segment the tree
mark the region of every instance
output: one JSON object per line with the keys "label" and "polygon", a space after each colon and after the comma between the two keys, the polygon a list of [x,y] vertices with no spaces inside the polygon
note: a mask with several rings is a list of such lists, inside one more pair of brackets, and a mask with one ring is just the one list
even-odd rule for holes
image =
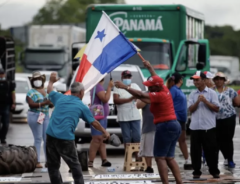
{"label": "tree", "polygon": [[95,4],[116,3],[120,3],[122,4],[126,2],[123,0],[48,0],[44,7],[40,9],[38,13],[34,17],[32,23],[33,24],[41,24],[39,25],[48,24],[78,24],[85,21],[85,13],[86,9],[89,4]]}
{"label": "tree", "polygon": [[218,55],[235,56],[240,58],[240,30],[236,31],[230,26],[223,26],[221,27],[217,26],[213,27],[209,26],[205,26],[205,38],[209,40],[210,46],[211,55]]}

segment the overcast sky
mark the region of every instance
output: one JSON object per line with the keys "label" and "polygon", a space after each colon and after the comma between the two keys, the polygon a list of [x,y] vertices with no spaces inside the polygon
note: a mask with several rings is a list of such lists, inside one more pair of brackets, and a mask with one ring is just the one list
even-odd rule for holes
{"label": "overcast sky", "polygon": [[[206,24],[223,26],[221,25],[231,25],[236,29],[240,30],[240,15],[239,11],[240,7],[240,0],[229,0],[225,1],[215,0],[124,0],[129,4],[182,4],[190,8],[197,10],[201,12],[205,15],[205,20]],[[0,0],[0,22],[1,28],[5,29],[11,27],[16,26],[20,26],[31,21],[33,17],[38,11],[44,5],[47,0]]]}

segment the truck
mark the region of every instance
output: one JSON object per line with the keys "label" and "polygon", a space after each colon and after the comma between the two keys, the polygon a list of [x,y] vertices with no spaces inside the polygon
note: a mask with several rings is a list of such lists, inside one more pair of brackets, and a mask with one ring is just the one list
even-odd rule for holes
{"label": "truck", "polygon": [[29,26],[28,37],[28,45],[26,49],[21,53],[20,57],[20,61],[23,66],[23,72],[27,73],[31,73],[31,72],[36,70],[47,71],[57,71],[59,75],[67,85],[68,86],[70,84],[72,76],[72,65],[73,57],[71,51],[72,43],[77,41],[81,42],[81,41],[85,42],[86,34],[85,29],[78,27],[74,26],[62,25],[44,25],[42,26],[38,25]]}
{"label": "truck", "polygon": [[210,66],[211,68],[215,68],[218,72],[220,72],[224,73],[227,77],[229,81],[230,84],[239,84],[239,58],[237,57],[229,56],[211,55],[210,58]]}
{"label": "truck", "polygon": [[[8,82],[12,83],[10,84],[15,86],[15,45],[14,40],[10,37],[2,37],[1,35],[0,40],[0,68],[4,70],[5,71],[6,81],[10,81]],[[12,122],[12,113],[9,107],[9,122]],[[0,85],[5,85],[2,83],[6,82],[2,80]],[[11,106],[13,102],[11,100],[10,104],[11,102],[10,106]]]}
{"label": "truck", "polygon": [[[190,77],[198,70],[208,71],[210,70],[209,57],[209,44],[208,40],[204,39],[204,15],[197,11],[191,9],[179,4],[169,5],[138,5],[116,4],[93,4],[88,7],[86,11],[86,42],[89,41],[99,21],[103,11],[105,11],[111,19],[126,37],[138,47],[141,49],[141,55],[153,65],[158,75],[166,81],[174,72],[180,72],[184,77],[184,82],[182,88],[183,91],[187,96],[195,87]],[[140,67],[145,79],[151,75],[144,67],[138,55],[136,55],[124,62],[127,64],[134,64]]]}

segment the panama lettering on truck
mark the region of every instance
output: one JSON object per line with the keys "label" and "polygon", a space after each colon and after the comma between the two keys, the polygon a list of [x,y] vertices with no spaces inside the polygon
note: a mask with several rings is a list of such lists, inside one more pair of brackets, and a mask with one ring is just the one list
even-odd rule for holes
{"label": "panama lettering on truck", "polygon": [[135,15],[137,14],[132,15],[128,15],[128,13],[126,12],[116,12],[108,15],[110,16],[110,17],[123,33],[126,34],[128,30],[129,31],[155,31],[159,30],[162,31],[163,29],[162,20],[162,16],[151,15],[147,14],[143,14]]}

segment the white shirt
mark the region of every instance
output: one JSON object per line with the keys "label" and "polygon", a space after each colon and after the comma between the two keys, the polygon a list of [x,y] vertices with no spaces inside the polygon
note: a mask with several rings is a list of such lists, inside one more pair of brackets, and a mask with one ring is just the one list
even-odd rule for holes
{"label": "white shirt", "polygon": [[[126,121],[140,120],[141,118],[140,113],[136,106],[136,102],[134,99],[132,102],[126,103],[119,105],[117,105],[117,112],[118,110],[117,117],[117,122]],[[133,96],[127,91],[123,89],[121,89],[114,87],[113,93],[119,95],[119,98],[122,99],[127,99]],[[131,87],[132,89],[141,90],[139,86],[137,84],[133,83],[132,82]]]}
{"label": "white shirt", "polygon": [[[193,130],[208,130],[216,127],[216,112],[215,112],[211,110],[202,102],[200,102],[196,111],[193,112],[191,116],[191,120],[190,129]],[[196,90],[192,91],[189,97],[189,102],[188,107],[196,103],[200,94],[204,95],[207,101],[219,107],[219,103],[217,93],[211,89],[207,87],[201,92],[198,90]]]}

